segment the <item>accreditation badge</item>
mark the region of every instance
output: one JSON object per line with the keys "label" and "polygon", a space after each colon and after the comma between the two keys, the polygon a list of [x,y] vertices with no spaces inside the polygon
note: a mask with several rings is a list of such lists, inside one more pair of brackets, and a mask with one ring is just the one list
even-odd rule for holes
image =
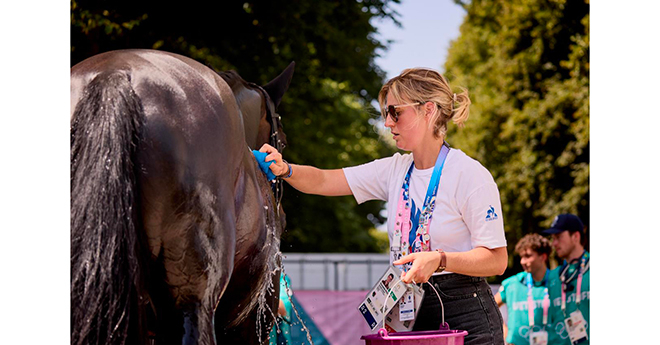
{"label": "accreditation badge", "polygon": [[398,268],[390,266],[376,283],[373,289],[367,295],[363,301],[358,307],[358,309],[372,331],[373,331],[383,326],[385,317],[399,302],[401,298],[407,290],[407,286],[399,280],[401,272]]}
{"label": "accreditation badge", "polygon": [[402,297],[399,303],[399,320],[402,321],[414,320],[415,316],[414,299],[414,293],[412,287],[408,287],[407,290]]}
{"label": "accreditation badge", "polygon": [[530,345],[548,345],[548,334],[545,330],[541,330],[539,331],[532,331],[530,334]]}
{"label": "accreditation badge", "polygon": [[412,291],[412,297],[411,295],[405,304],[406,296],[408,292],[402,296],[400,303],[395,306],[385,318],[385,328],[390,332],[400,332],[411,331],[414,325],[416,317],[422,302],[424,295],[424,291],[422,287],[415,284],[409,285],[409,291]]}
{"label": "accreditation badge", "polygon": [[569,335],[572,344],[578,344],[587,340],[588,338],[586,330],[586,322],[580,310],[575,310],[577,311],[572,312],[569,317],[565,319],[566,328],[567,328]]}

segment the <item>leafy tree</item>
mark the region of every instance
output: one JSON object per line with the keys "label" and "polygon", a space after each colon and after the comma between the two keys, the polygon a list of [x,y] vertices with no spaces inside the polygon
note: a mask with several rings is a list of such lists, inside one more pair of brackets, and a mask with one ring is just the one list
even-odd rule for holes
{"label": "leafy tree", "polygon": [[556,214],[567,212],[576,213],[588,227],[589,221],[589,3],[582,0],[569,1],[563,0],[491,1],[456,1],[468,11],[460,30],[460,37],[452,43],[445,66],[446,74],[453,85],[466,87],[470,92],[472,104],[466,130],[459,130],[449,134],[453,144],[477,159],[492,172],[500,190],[509,250],[525,234],[548,228]]}
{"label": "leafy tree", "polygon": [[[377,52],[387,48],[373,37],[377,30],[369,23],[372,17],[384,17],[396,21],[396,14],[387,5],[400,0],[238,1],[213,2],[193,0],[171,7],[159,1],[97,0],[71,0],[71,60],[72,66],[88,57],[109,50],[132,48],[160,49],[189,56],[217,70],[235,69],[246,80],[264,84],[273,78],[292,61],[296,60],[296,69],[291,85],[279,109],[289,144],[283,155],[289,162],[313,165],[323,168],[335,168],[363,163],[393,152],[389,146],[379,144],[379,136],[368,120],[378,115],[369,103],[376,98],[385,74],[373,63]],[[383,221],[380,212],[383,202],[370,202],[358,206],[350,197],[332,198],[304,195],[287,186],[284,201],[288,225],[282,244],[282,251],[379,251],[383,245],[369,231]]]}

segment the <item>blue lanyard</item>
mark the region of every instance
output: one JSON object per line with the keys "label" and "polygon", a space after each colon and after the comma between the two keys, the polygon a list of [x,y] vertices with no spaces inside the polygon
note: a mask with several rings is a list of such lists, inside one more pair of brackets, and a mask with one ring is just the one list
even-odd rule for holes
{"label": "blue lanyard", "polygon": [[[421,239],[425,242],[429,242],[428,230],[431,220],[431,216],[435,206],[435,200],[439,186],[440,179],[446,158],[449,152],[449,146],[444,142],[436,160],[433,172],[427,191],[422,210],[419,217],[418,225],[415,229],[411,229],[409,236],[409,242],[411,247],[414,247],[415,241],[419,228],[425,228],[425,238]],[[409,184],[414,165],[414,161],[407,172],[402,187],[404,201],[409,202]],[[411,214],[414,215],[414,208],[411,207]]]}

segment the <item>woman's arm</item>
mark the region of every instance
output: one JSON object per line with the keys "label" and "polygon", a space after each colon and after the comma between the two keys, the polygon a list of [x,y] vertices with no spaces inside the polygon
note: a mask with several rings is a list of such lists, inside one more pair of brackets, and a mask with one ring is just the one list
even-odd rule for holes
{"label": "woman's arm", "polygon": [[[445,252],[446,258],[446,270],[450,272],[479,277],[485,277],[503,274],[506,269],[508,262],[508,255],[506,247],[490,249],[483,247],[478,247],[466,252]],[[404,283],[410,283],[414,280],[416,283],[427,282],[440,264],[441,254],[435,250],[428,252],[420,252],[407,255],[392,263],[396,265],[412,262],[412,266],[408,272],[404,273],[401,278]]]}
{"label": "woman's arm", "polygon": [[[323,170],[312,166],[290,164],[292,172],[290,177],[284,179],[292,186],[303,193],[327,196],[336,196],[353,195],[342,169]],[[276,176],[287,176],[289,173],[289,166],[283,162],[281,154],[274,148],[268,144],[264,144],[259,151],[268,153],[265,159],[266,162],[275,161],[269,167]]]}

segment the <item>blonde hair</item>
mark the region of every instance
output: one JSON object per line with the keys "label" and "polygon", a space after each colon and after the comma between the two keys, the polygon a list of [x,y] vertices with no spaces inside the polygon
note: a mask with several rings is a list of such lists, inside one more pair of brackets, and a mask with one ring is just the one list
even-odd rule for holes
{"label": "blonde hair", "polygon": [[378,100],[381,108],[381,113],[385,118],[387,106],[387,97],[389,93],[399,102],[403,103],[426,102],[434,102],[439,110],[432,114],[433,133],[436,138],[446,137],[447,123],[451,119],[458,127],[462,127],[469,116],[469,107],[471,103],[467,89],[463,88],[459,94],[453,93],[445,77],[433,70],[424,68],[405,69],[400,75],[389,80],[381,89],[378,96]]}

